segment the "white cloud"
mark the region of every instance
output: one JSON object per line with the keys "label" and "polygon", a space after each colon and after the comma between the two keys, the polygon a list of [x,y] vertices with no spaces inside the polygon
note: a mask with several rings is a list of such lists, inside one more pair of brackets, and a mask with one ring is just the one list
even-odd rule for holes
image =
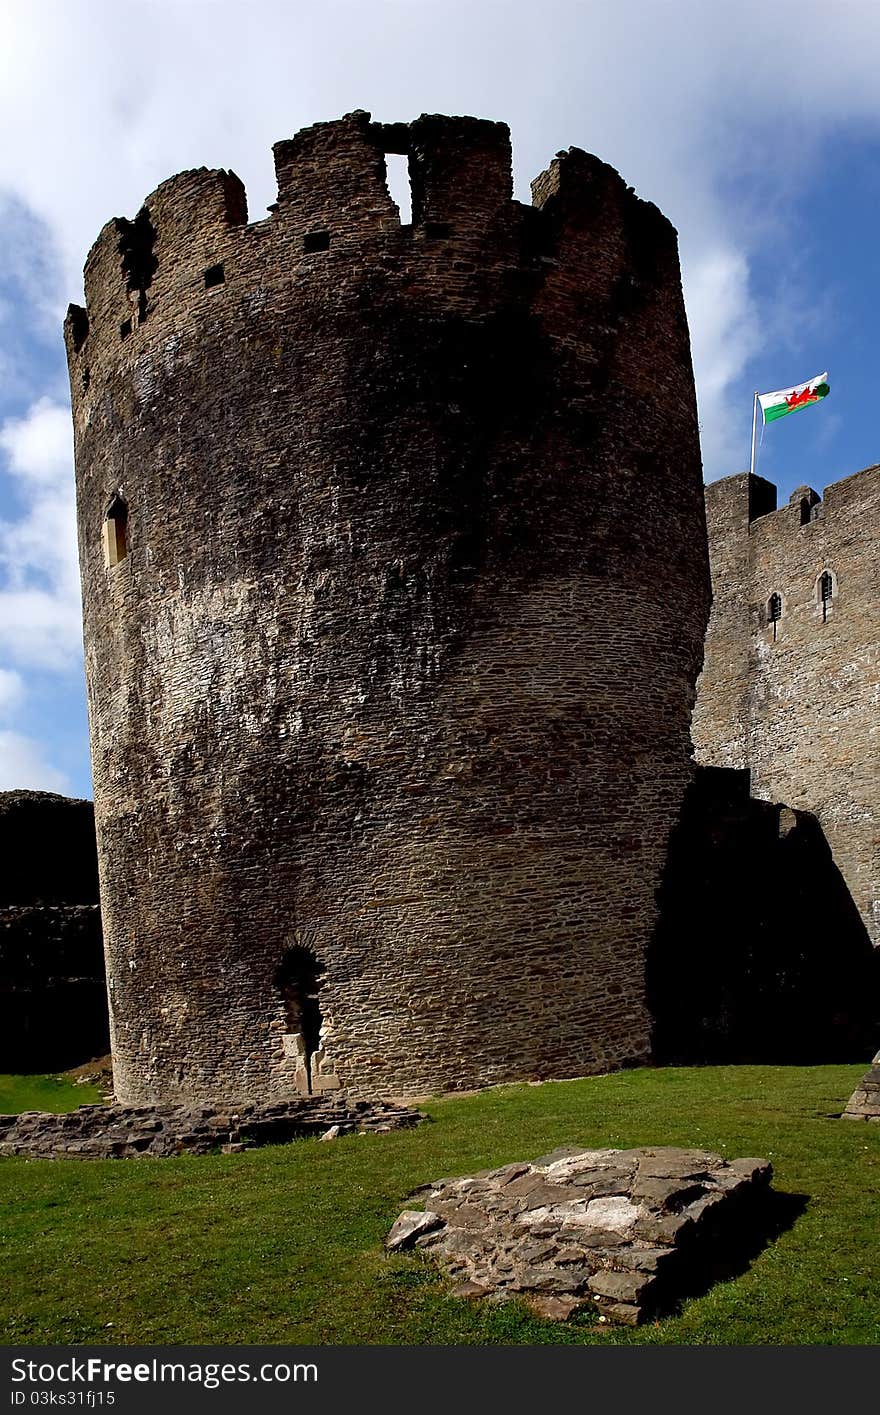
{"label": "white cloud", "polygon": [[730,471],[741,470],[743,447],[734,440],[737,427],[726,417],[726,407],[730,389],[742,375],[748,359],[758,348],[757,320],[749,289],[748,264],[744,255],[727,244],[701,250],[692,260],[684,259],[686,303],[691,331],[694,366],[699,371],[698,402],[703,461],[707,468],[722,466]]}
{"label": "white cloud", "polygon": [[0,717],[5,718],[23,703],[25,689],[23,680],[20,674],[11,670],[0,668]]}
{"label": "white cloud", "polygon": [[73,444],[70,408],[58,406],[45,397],[36,402],[25,417],[8,420],[0,430],[0,447],[6,454],[10,473],[24,481],[57,487],[70,481],[73,461]]}
{"label": "white cloud", "polygon": [[0,521],[0,568],[4,577],[0,589],[0,654],[17,664],[65,671],[78,663],[81,655],[81,610],[76,538],[71,420],[69,410],[42,397],[22,418],[7,420],[0,429],[0,453],[5,455],[6,471],[25,507],[20,519]]}
{"label": "white cloud", "polygon": [[70,781],[66,775],[52,766],[45,760],[41,746],[26,735],[10,730],[0,730],[0,791],[19,789],[30,789],[54,791],[65,794],[70,792]]}

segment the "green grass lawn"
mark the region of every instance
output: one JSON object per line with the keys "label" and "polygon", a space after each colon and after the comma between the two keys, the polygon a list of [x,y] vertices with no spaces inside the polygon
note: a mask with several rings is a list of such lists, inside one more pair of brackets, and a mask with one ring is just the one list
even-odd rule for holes
{"label": "green grass lawn", "polygon": [[[861,1066],[647,1069],[564,1083],[507,1087],[425,1105],[432,1121],[411,1132],[295,1143],[232,1156],[105,1162],[0,1160],[3,1243],[2,1340],[7,1343],[327,1343],[880,1344],[880,1127],[835,1119],[865,1068]],[[774,1188],[807,1198],[802,1214],[742,1274],[685,1303],[679,1313],[639,1329],[601,1327],[582,1315],[564,1326],[539,1321],[518,1304],[488,1306],[451,1299],[426,1256],[386,1256],[383,1238],[412,1188],[431,1179],[536,1156],[561,1143],[622,1147],[663,1144],[704,1147],[729,1156],[769,1156],[775,1169]],[[92,1097],[44,1078],[7,1078],[1,1104],[9,1109],[19,1089],[23,1108],[51,1104],[62,1110]]]}
{"label": "green grass lawn", "polygon": [[70,1111],[81,1105],[101,1102],[100,1092],[92,1086],[83,1084],[73,1084],[62,1077],[49,1075],[13,1076],[0,1074],[0,1114],[10,1114],[33,1110],[51,1111],[57,1113]]}

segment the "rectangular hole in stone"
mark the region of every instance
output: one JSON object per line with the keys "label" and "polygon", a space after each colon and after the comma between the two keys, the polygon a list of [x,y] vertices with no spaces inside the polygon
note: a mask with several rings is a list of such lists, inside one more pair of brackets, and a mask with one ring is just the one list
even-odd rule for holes
{"label": "rectangular hole in stone", "polygon": [[428,222],[425,226],[425,238],[441,240],[450,238],[452,234],[452,228],[448,223],[442,222]]}
{"label": "rectangular hole in stone", "polygon": [[121,322],[120,327],[120,338],[124,340],[126,338],[132,333],[132,319],[130,318]]}
{"label": "rectangular hole in stone", "polygon": [[386,153],[386,182],[389,193],[398,208],[401,224],[410,224],[412,220],[412,209],[411,188],[409,174],[409,160],[407,154]]}
{"label": "rectangular hole in stone", "polygon": [[314,253],[326,251],[330,248],[330,235],[329,231],[316,231],[305,234],[303,238],[303,251],[306,253]]}
{"label": "rectangular hole in stone", "polygon": [[74,351],[79,352],[82,348],[88,333],[89,325],[88,315],[84,309],[71,305],[70,314],[72,339]]}
{"label": "rectangular hole in stone", "polygon": [[204,273],[204,283],[206,289],[214,288],[225,283],[224,265],[220,263],[207,268]]}

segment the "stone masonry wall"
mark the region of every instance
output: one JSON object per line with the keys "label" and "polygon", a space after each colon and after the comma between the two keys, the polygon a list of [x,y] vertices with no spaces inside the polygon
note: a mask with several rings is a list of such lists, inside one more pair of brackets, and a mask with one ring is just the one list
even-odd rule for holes
{"label": "stone masonry wall", "polygon": [[[827,487],[824,500],[808,487],[798,488],[787,505],[777,510],[775,488],[758,477],[734,476],[707,486],[706,495],[714,600],[693,728],[697,759],[707,765],[751,768],[752,795],[815,814],[874,943],[880,943],[880,578],[876,531],[880,518],[880,467],[874,466]],[[779,618],[773,622],[770,597],[779,596]],[[822,576],[828,574],[830,597],[822,600]]]}
{"label": "stone masonry wall", "polygon": [[[109,222],[85,264],[86,309],[71,308],[66,327],[74,410],[87,675],[117,1094],[125,1102],[234,1096],[268,1097],[341,1086],[365,1094],[403,1094],[594,1071],[644,1059],[650,1042],[643,967],[669,835],[689,776],[689,723],[708,610],[708,570],[693,381],[674,230],[605,164],[573,148],[534,183],[534,207],[512,201],[508,128],[475,119],[426,116],[409,125],[379,125],[357,112],[275,145],[279,197],[268,218],[248,226],[244,191],[233,173],[197,169],[163,182],[135,219]],[[414,222],[403,226],[385,184],[385,152],[408,154]]]}

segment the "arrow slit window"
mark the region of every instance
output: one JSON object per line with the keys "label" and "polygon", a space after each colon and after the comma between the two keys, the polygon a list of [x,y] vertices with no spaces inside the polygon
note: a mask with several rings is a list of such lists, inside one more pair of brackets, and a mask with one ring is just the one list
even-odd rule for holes
{"label": "arrow slit window", "polygon": [[127,557],[129,547],[128,526],[128,511],[127,504],[121,496],[115,495],[108,509],[103,526],[102,536],[105,566],[109,569],[114,567]]}

